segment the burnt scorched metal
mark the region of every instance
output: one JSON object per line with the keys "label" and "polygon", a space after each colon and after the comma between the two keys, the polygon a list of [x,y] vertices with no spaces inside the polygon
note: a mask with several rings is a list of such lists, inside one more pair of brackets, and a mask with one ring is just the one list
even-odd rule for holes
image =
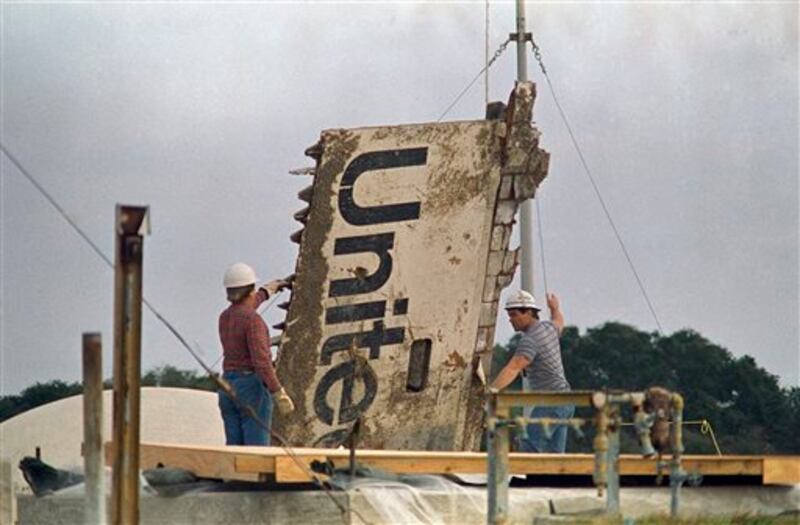
{"label": "burnt scorched metal", "polygon": [[481,437],[483,373],[490,363],[500,291],[511,282],[518,260],[518,249],[508,250],[509,240],[519,202],[532,197],[547,172],[549,154],[538,147],[539,131],[530,123],[536,88],[533,83],[518,83],[511,95],[505,119],[331,130],[322,132],[320,141],[305,152],[318,162],[308,173],[314,182],[297,195],[309,205],[294,216],[305,227],[291,237],[299,246],[296,275],[280,344],[278,374],[298,408],[292,416],[275,420],[275,429],[294,445],[335,447],[345,442],[360,419],[359,446],[373,448],[445,450],[476,449]]}

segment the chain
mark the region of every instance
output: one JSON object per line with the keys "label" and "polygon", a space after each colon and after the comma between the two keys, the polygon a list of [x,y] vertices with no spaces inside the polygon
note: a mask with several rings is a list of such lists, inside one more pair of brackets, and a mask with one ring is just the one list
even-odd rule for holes
{"label": "chain", "polygon": [[481,76],[486,71],[490,68],[493,64],[503,53],[511,41],[510,37],[498,47],[492,57],[487,63],[459,94],[435,122],[440,122],[459,101]]}
{"label": "chain", "polygon": [[510,37],[498,47],[491,59],[489,60],[485,69],[488,69],[502,54],[505,50],[511,41]]}
{"label": "chain", "polygon": [[530,40],[533,52],[534,57],[539,65],[542,72],[546,77],[547,75],[546,67],[543,62],[541,51],[539,47],[535,42],[531,36]]}

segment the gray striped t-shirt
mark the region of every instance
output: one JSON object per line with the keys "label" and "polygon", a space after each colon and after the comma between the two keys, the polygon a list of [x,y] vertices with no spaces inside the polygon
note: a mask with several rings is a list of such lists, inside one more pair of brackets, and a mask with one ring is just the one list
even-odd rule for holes
{"label": "gray striped t-shirt", "polygon": [[524,369],[523,386],[525,390],[565,391],[571,388],[566,379],[562,362],[558,329],[551,321],[543,320],[533,324],[523,332],[516,349],[515,355],[523,356],[531,360],[530,365]]}

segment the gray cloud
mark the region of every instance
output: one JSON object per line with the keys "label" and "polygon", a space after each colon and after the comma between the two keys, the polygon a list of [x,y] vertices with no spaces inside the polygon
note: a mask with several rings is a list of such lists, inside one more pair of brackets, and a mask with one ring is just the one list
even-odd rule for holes
{"label": "gray cloud", "polygon": [[[109,255],[113,246],[113,209],[116,202],[150,204],[154,229],[145,246],[145,295],[213,361],[217,355],[216,314],[225,305],[220,283],[223,268],[237,260],[251,261],[263,277],[291,273],[297,248],[287,238],[297,227],[290,215],[302,206],[294,195],[307,181],[286,175],[288,169],[309,164],[302,151],[326,128],[433,121],[483,65],[483,3],[469,4],[281,4],[189,5],[149,4],[5,5],[3,9],[2,84],[2,139]],[[798,384],[798,63],[797,4],[530,4],[528,17],[566,111],[667,332],[690,326],[738,355],[749,353],[786,384]],[[13,393],[36,381],[79,378],[80,332],[98,330],[104,334],[106,369],[110,372],[112,275],[8,162],[2,158],[2,340],[0,390]],[[539,71],[531,60],[530,73],[540,86],[535,117],[552,156],[551,172],[541,191],[548,285],[560,293],[570,322],[583,328],[616,319],[649,330],[656,328],[585,177]],[[149,314],[144,321],[144,367],[168,363],[188,368],[194,364],[166,330]],[[491,99],[506,99],[516,73],[512,46],[491,71]],[[492,51],[513,27],[513,4],[492,5]],[[447,118],[481,118],[483,87],[477,84]],[[499,339],[511,335],[501,316]],[[277,323],[280,311],[270,310],[266,318]]]}

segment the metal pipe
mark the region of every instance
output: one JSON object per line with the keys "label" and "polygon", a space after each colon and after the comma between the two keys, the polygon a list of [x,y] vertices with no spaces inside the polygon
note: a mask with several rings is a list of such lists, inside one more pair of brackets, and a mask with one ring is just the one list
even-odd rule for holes
{"label": "metal pipe", "polygon": [[[593,443],[595,459],[593,478],[598,490],[598,497],[602,497],[607,488],[607,513],[611,515],[620,513],[620,481],[619,477],[620,431],[623,423],[619,405],[630,404],[634,407],[637,432],[646,434],[645,441],[649,443],[649,425],[653,423],[643,409],[645,394],[641,392],[616,392],[588,391],[554,392],[541,391],[529,392],[498,392],[492,389],[487,397],[487,418],[488,506],[487,521],[491,524],[508,522],[508,460],[510,427],[515,426],[522,428],[527,424],[536,424],[546,428],[558,425],[568,425],[576,429],[587,422],[584,418],[557,419],[553,418],[510,417],[510,409],[515,406],[551,406],[567,404],[592,407],[595,411],[596,433]],[[683,399],[678,393],[672,393],[670,409],[674,427],[679,431],[671,433],[671,443],[673,454],[671,462],[672,515],[677,516],[681,484],[689,478],[681,468],[681,457],[683,449],[681,427],[683,419]]]}
{"label": "metal pipe", "polygon": [[516,29],[517,51],[517,81],[524,82],[528,80],[527,69],[526,34],[525,4],[525,0],[516,0]]}
{"label": "metal pipe", "polygon": [[683,449],[682,436],[682,427],[684,402],[682,396],[673,392],[671,402],[672,419],[673,423],[671,437],[671,443],[672,453],[670,474],[671,504],[670,512],[673,519],[677,518],[679,510],[679,505],[681,486],[686,479],[686,475],[683,471],[681,462]]}
{"label": "metal pipe", "polygon": [[596,400],[602,397],[602,393],[598,393],[591,391],[582,391],[576,390],[572,391],[555,392],[549,391],[504,392],[497,398],[497,406],[498,410],[511,408],[517,406],[558,406],[565,405],[601,407],[603,403]]}
{"label": "metal pipe", "polygon": [[592,421],[585,418],[568,418],[564,419],[560,418],[540,417],[533,418],[527,417],[517,417],[513,419],[514,425],[518,427],[530,424],[554,426],[567,426],[572,428],[579,427]]}
{"label": "metal pipe", "polygon": [[618,405],[608,405],[608,449],[606,453],[606,469],[607,504],[606,509],[607,513],[611,515],[617,515],[620,511],[620,491],[619,468],[620,440],[619,409]]}
{"label": "metal pipe", "polygon": [[[487,416],[487,448],[488,478],[487,482],[488,494],[488,505],[487,522],[491,525],[502,524],[508,522],[508,461],[510,429],[506,422],[510,414],[508,410],[498,408],[497,400],[499,394],[492,394],[488,397]],[[495,424],[502,419],[504,424]]]}
{"label": "metal pipe", "polygon": [[114,382],[112,508],[111,523],[116,524],[132,525],[138,523],[139,491],[140,385],[141,365],[140,359],[141,325],[143,240],[143,235],[149,232],[148,207],[141,207],[117,205],[116,216],[114,335]]}
{"label": "metal pipe", "polygon": [[[520,261],[521,283],[521,288],[534,294],[534,286],[532,242],[532,230],[533,204],[531,200],[524,200],[520,206],[520,245],[521,257]],[[517,54],[517,80],[522,83],[528,80],[527,66],[526,33],[525,4],[524,0],[516,0],[516,32]]]}
{"label": "metal pipe", "polygon": [[83,381],[83,447],[85,482],[85,524],[90,525],[98,525],[106,522],[106,513],[102,446],[103,438],[103,395],[102,372],[102,352],[101,333],[83,333],[82,359]]}
{"label": "metal pipe", "polygon": [[607,481],[606,475],[607,473],[607,453],[609,446],[607,431],[608,431],[608,420],[605,407],[596,413],[596,434],[593,441],[593,448],[595,455],[595,466],[593,480],[598,490],[598,497],[602,497]]}

